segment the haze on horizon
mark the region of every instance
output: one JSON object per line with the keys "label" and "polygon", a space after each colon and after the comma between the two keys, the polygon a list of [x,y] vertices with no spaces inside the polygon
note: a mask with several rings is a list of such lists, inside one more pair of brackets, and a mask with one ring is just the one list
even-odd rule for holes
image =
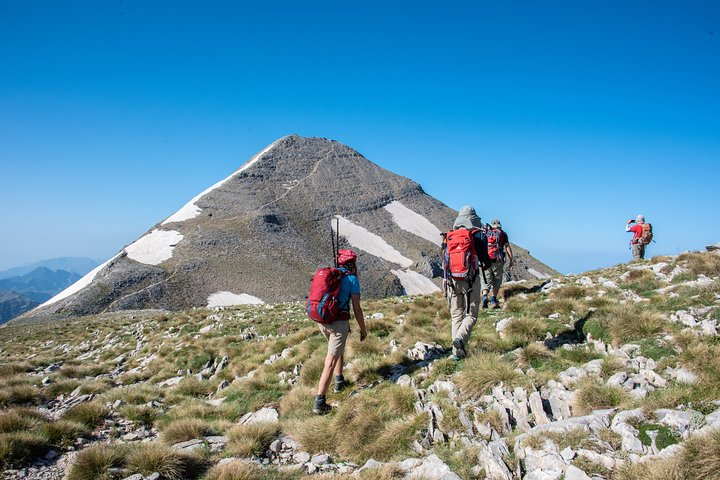
{"label": "haze on horizon", "polygon": [[709,0],[683,4],[613,1],[591,6],[571,2],[459,2],[440,7],[433,2],[366,2],[360,5],[334,2],[263,2],[257,4],[125,1],[118,3],[78,2],[3,2],[0,6],[0,133],[2,225],[0,270],[50,257],[75,256],[106,260],[276,139],[291,133],[331,138],[345,143],[382,167],[419,182],[427,192],[455,209],[472,203],[485,221],[500,217],[512,240],[560,272],[578,272],[629,260],[624,222],[642,212],[654,226],[657,243],[649,247],[649,255],[677,253],[720,241],[720,219],[716,189],[720,171],[720,44],[720,5]]}

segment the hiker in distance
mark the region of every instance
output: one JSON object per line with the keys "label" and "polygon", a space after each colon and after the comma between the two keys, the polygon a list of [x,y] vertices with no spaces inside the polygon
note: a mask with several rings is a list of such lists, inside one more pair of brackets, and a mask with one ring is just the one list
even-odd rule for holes
{"label": "hiker in distance", "polygon": [[467,343],[476,321],[480,304],[481,285],[480,278],[482,272],[489,266],[488,247],[487,238],[482,228],[483,224],[472,206],[463,206],[453,225],[453,230],[447,233],[445,237],[444,272],[443,287],[450,304],[453,353],[452,359],[457,360],[464,358],[467,354]]}
{"label": "hiker in distance", "polygon": [[639,260],[644,259],[646,246],[653,240],[652,225],[645,222],[645,219],[643,215],[638,215],[635,220],[631,219],[626,222],[625,232],[633,232],[633,237],[630,241],[633,260]]}
{"label": "hiker in distance", "polygon": [[334,373],[334,392],[340,392],[345,386],[343,371],[344,350],[350,330],[349,322],[351,305],[360,330],[360,340],[364,341],[367,335],[363,313],[360,303],[360,284],[357,276],[356,255],[353,250],[338,250],[337,259],[338,268],[342,275],[337,296],[337,301],[339,308],[338,319],[331,323],[320,323],[319,328],[328,341],[328,351],[325,359],[323,371],[320,377],[317,393],[312,410],[316,414],[324,414],[330,411],[331,407],[326,402],[326,396],[331,379]]}
{"label": "hiker in distance", "polygon": [[[483,290],[482,303],[482,308],[487,308],[489,303],[493,309],[500,308],[497,298],[498,293],[503,280],[504,267],[506,257],[508,260],[508,268],[512,268],[514,264],[513,253],[509,241],[507,233],[502,229],[502,225],[499,219],[494,219],[486,230],[488,246],[488,253],[490,264],[487,273],[487,284]],[[492,297],[488,299],[491,288],[492,290]]]}

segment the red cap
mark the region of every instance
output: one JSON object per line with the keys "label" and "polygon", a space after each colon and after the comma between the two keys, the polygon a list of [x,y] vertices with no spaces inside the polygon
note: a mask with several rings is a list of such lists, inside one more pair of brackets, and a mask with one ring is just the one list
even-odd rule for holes
{"label": "red cap", "polygon": [[357,256],[355,252],[351,250],[346,250],[342,249],[338,251],[338,265],[343,265],[347,263],[356,262]]}

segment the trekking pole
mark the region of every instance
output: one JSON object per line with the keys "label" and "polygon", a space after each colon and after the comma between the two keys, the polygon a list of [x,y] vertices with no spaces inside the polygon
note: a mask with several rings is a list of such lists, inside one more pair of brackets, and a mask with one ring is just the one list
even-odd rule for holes
{"label": "trekking pole", "polygon": [[338,262],[335,244],[335,235],[332,228],[332,223],[330,227],[331,239],[331,245],[335,268],[339,267],[337,262]]}
{"label": "trekking pole", "polygon": [[339,218],[336,217],[336,240],[335,244],[336,248],[335,253],[335,262],[336,268],[338,268],[339,244]]}

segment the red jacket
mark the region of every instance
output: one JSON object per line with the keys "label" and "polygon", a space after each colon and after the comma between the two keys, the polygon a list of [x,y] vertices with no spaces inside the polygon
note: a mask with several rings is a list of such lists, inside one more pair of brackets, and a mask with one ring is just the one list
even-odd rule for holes
{"label": "red jacket", "polygon": [[642,236],[643,224],[635,224],[631,226],[626,230],[634,233],[633,237],[631,241],[632,244],[636,244],[641,237]]}

